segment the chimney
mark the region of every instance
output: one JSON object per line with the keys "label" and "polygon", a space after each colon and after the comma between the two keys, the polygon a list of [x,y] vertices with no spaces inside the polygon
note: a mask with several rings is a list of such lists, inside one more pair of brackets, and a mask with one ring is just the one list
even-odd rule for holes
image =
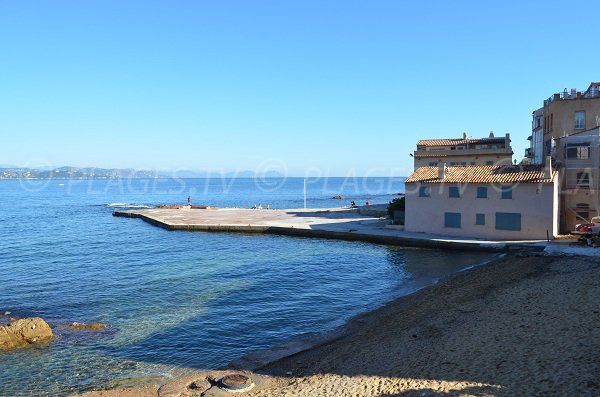
{"label": "chimney", "polygon": [[490,131],[489,138],[494,138],[494,132],[492,131]]}
{"label": "chimney", "polygon": [[510,147],[511,140],[510,139],[510,133],[506,133],[505,140],[505,147],[508,148]]}
{"label": "chimney", "polygon": [[446,173],[446,163],[439,163],[438,168],[438,179],[442,180],[445,179]]}
{"label": "chimney", "polygon": [[463,132],[463,140],[467,140],[468,136],[467,132]]}
{"label": "chimney", "polygon": [[552,160],[551,156],[547,156],[546,159],[544,170],[544,176],[543,174],[544,179],[551,179],[552,177]]}

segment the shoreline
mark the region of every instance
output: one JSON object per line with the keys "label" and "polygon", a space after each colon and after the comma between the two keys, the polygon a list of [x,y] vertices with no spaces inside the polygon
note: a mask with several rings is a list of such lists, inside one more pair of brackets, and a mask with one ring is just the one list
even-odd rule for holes
{"label": "shoreline", "polygon": [[436,280],[432,280],[431,284],[420,287],[408,293],[396,296],[374,308],[354,315],[347,319],[344,323],[329,330],[300,335],[280,344],[264,349],[257,350],[237,358],[228,364],[225,368],[229,369],[247,371],[259,371],[285,359],[335,342],[352,334],[355,323],[359,325],[364,323],[363,317],[367,317],[380,311],[384,311],[388,305],[393,305],[397,301],[419,293],[419,292],[443,283],[460,274],[488,266],[493,266],[508,255],[504,253],[498,253],[486,261],[472,264],[455,272],[446,275]]}
{"label": "shoreline", "polygon": [[[585,355],[585,369],[575,365],[581,381],[560,376],[553,381],[553,374],[528,374],[526,380],[521,377],[522,366],[509,370],[516,362],[530,359],[526,353],[541,356],[531,362],[542,361],[556,371],[566,368],[572,370],[562,359],[563,351],[555,351],[555,344],[573,347],[570,339],[550,338],[540,345],[540,352],[528,351],[525,339],[532,337],[531,332],[524,333],[518,323],[532,321],[537,328],[547,328],[547,324],[537,321],[542,314],[549,316],[549,304],[559,313],[560,309],[552,293],[555,286],[569,287],[562,302],[568,307],[574,303],[586,308],[591,302],[574,295],[585,293],[572,288],[579,282],[586,282],[593,288],[600,288],[600,265],[580,257],[515,256],[509,255],[470,269],[447,276],[435,284],[405,296],[399,297],[376,309],[353,317],[343,327],[345,332],[334,339],[268,363],[255,372],[242,371],[257,381],[257,388],[242,395],[251,396],[305,395],[310,396],[343,395],[370,395],[393,396],[374,391],[409,392],[403,395],[425,395],[438,396],[434,390],[464,390],[466,395],[535,395],[544,389],[539,378],[550,377],[546,385],[551,390],[564,390],[563,395],[591,395],[600,389],[599,371],[600,363],[575,347],[575,355]],[[162,386],[155,385],[144,388],[94,392],[81,395],[87,397],[145,397],[181,395],[194,380],[204,380],[225,373],[221,371],[210,371],[174,381]],[[600,336],[598,326],[589,325],[590,318],[578,318],[576,326],[562,325],[577,334],[586,331],[575,341]],[[529,313],[513,300],[523,305],[523,298],[537,291],[539,312]],[[224,393],[208,382],[205,396]],[[499,339],[510,339],[498,350],[491,348]],[[571,311],[554,316],[553,321],[560,321],[562,314],[568,317],[579,314]],[[502,330],[502,335],[488,336],[490,330]],[[597,312],[590,312],[591,320],[599,320]],[[519,333],[519,338],[510,340],[511,332]],[[173,390],[175,394],[164,394],[164,390]],[[540,288],[549,293],[539,295]],[[511,359],[501,358],[507,353]],[[506,324],[506,315],[512,320]],[[589,389],[591,394],[581,393]],[[554,353],[548,351],[548,344]]]}

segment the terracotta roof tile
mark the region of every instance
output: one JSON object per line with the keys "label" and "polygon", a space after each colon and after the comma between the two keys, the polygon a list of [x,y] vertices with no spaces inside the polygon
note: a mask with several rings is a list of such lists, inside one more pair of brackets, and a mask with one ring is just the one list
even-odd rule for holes
{"label": "terracotta roof tile", "polygon": [[442,180],[438,178],[438,167],[428,166],[418,168],[406,181],[406,183],[414,183],[418,182],[423,183],[481,183],[489,184],[506,183],[549,183],[553,181],[558,171],[553,171],[552,179],[544,179],[544,166],[538,165],[503,165],[485,166],[481,166],[459,166],[447,167],[445,178]]}
{"label": "terracotta roof tile", "polygon": [[433,146],[450,146],[470,144],[479,144],[502,143],[506,142],[504,137],[495,137],[493,138],[471,138],[463,139],[465,138],[449,139],[432,139],[420,140],[417,142],[417,146],[424,146],[428,147]]}

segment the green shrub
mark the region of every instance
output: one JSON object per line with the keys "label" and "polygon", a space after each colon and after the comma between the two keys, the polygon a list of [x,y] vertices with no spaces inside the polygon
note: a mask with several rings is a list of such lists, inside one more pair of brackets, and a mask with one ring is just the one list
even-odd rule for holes
{"label": "green shrub", "polygon": [[393,214],[395,210],[404,211],[405,209],[405,197],[399,197],[401,198],[396,198],[389,202],[387,209],[388,215],[393,218]]}

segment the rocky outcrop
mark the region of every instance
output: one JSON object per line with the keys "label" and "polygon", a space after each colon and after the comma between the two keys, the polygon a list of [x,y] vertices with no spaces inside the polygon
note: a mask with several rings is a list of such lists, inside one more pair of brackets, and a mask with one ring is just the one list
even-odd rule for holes
{"label": "rocky outcrop", "polygon": [[67,325],[65,326],[68,328],[75,330],[99,330],[106,329],[107,325],[103,323],[84,323],[74,322]]}
{"label": "rocky outcrop", "polygon": [[0,325],[0,350],[9,350],[30,345],[36,343],[41,343],[49,341],[53,337],[53,333],[49,325],[42,318],[26,318],[13,321],[8,325]]}

